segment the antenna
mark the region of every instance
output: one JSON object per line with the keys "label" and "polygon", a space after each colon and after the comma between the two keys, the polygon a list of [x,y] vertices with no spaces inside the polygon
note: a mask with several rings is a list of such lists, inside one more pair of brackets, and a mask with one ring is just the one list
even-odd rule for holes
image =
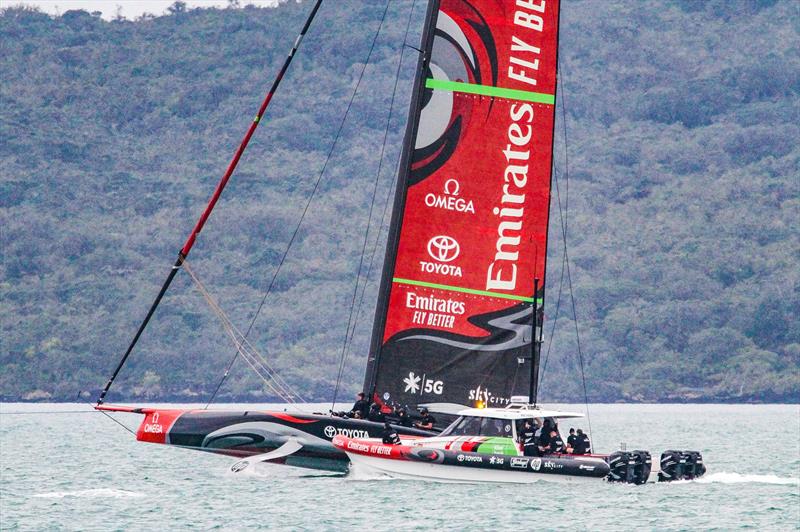
{"label": "antenna", "polygon": [[531,341],[531,362],[529,392],[529,402],[536,407],[538,392],[538,370],[540,353],[539,348],[540,343],[537,336],[537,332],[539,319],[539,310],[537,297],[540,279],[537,276],[534,280],[534,289],[532,305],[532,317],[533,321]]}

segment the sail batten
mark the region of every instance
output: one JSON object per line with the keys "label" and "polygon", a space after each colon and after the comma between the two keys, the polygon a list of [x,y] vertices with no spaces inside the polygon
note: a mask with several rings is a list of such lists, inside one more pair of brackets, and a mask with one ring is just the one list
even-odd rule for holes
{"label": "sail batten", "polygon": [[535,362],[532,348],[534,304],[543,304],[555,108],[558,19],[559,4],[557,0],[443,0],[431,2],[423,42],[424,58],[420,65],[399,176],[391,234],[374,328],[366,388],[378,402],[413,405],[428,402],[503,404],[513,395],[528,393]]}

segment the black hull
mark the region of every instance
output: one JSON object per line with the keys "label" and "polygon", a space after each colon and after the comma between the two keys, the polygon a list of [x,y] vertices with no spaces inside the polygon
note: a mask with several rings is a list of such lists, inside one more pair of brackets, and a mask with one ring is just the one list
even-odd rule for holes
{"label": "black hull", "polygon": [[[337,435],[361,438],[379,438],[383,430],[383,423],[318,414],[311,414],[267,411],[173,410],[167,409],[118,407],[103,405],[104,410],[146,414],[136,435],[139,441],[169,445],[240,458],[245,458],[266,453],[279,448],[291,440],[300,443],[301,447],[290,455],[274,458],[271,462],[313,469],[343,472],[348,468],[349,460],[346,454],[332,445],[331,440]],[[435,436],[434,432],[394,425],[399,434],[426,437]]]}

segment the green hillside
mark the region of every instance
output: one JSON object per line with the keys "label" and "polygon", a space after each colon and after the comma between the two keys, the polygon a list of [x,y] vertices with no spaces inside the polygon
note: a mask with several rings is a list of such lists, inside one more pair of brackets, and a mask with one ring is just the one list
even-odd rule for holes
{"label": "green hillside", "polygon": [[[569,194],[568,249],[589,398],[593,401],[800,401],[800,4],[794,0],[624,1],[564,0],[561,19],[561,76],[556,145],[558,189],[563,207]],[[82,390],[87,400],[102,386],[127,345],[251,120],[311,6],[291,1],[274,8],[184,9],[177,3],[167,15],[109,22],[82,10],[51,17],[30,9],[6,8],[0,14],[0,400],[73,400]],[[383,14],[383,1],[326,1],[230,185],[192,253],[191,265],[238,328],[246,329],[279,262],[329,152]],[[397,66],[411,1],[392,1],[343,131],[294,243],[250,338],[278,371],[309,400],[328,400],[333,393]],[[216,386],[234,352],[218,321],[183,272],[177,279],[108,399],[204,401]],[[546,400],[583,400],[574,319],[565,276],[557,314],[563,247],[559,209],[553,200],[547,287],[545,352],[556,323],[542,387]],[[379,211],[393,182],[417,52],[406,48],[378,191]],[[350,397],[361,385],[382,256],[379,245],[352,349],[345,364],[342,395]],[[219,394],[219,401],[274,399],[240,360]],[[416,2],[408,42],[417,45],[425,2]],[[368,250],[379,235],[373,222]]]}

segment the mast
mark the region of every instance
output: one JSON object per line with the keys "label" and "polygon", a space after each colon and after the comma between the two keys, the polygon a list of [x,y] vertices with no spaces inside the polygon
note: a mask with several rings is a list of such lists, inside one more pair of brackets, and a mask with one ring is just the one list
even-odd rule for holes
{"label": "mast", "polygon": [[233,174],[241,157],[248,145],[266,110],[291,63],[323,0],[316,0],[314,5],[272,85],[266,95],[257,113],[223,175],[217,185],[206,207],[180,250],[176,261],[171,268],[167,277],[128,347],[105,386],[98,397],[97,404],[102,404],[108,391],[130,355],[176,275],[190,252],[198,236],[212,212],[230,178]]}
{"label": "mast", "polygon": [[421,104],[425,89],[425,75],[430,59],[434,33],[440,0],[429,0],[421,40],[421,48],[417,64],[407,126],[404,138],[393,205],[384,263],[373,325],[370,348],[363,389],[365,394],[371,399],[374,391],[384,328],[387,316],[396,256],[400,238],[400,229],[402,222],[412,155],[422,109]]}

